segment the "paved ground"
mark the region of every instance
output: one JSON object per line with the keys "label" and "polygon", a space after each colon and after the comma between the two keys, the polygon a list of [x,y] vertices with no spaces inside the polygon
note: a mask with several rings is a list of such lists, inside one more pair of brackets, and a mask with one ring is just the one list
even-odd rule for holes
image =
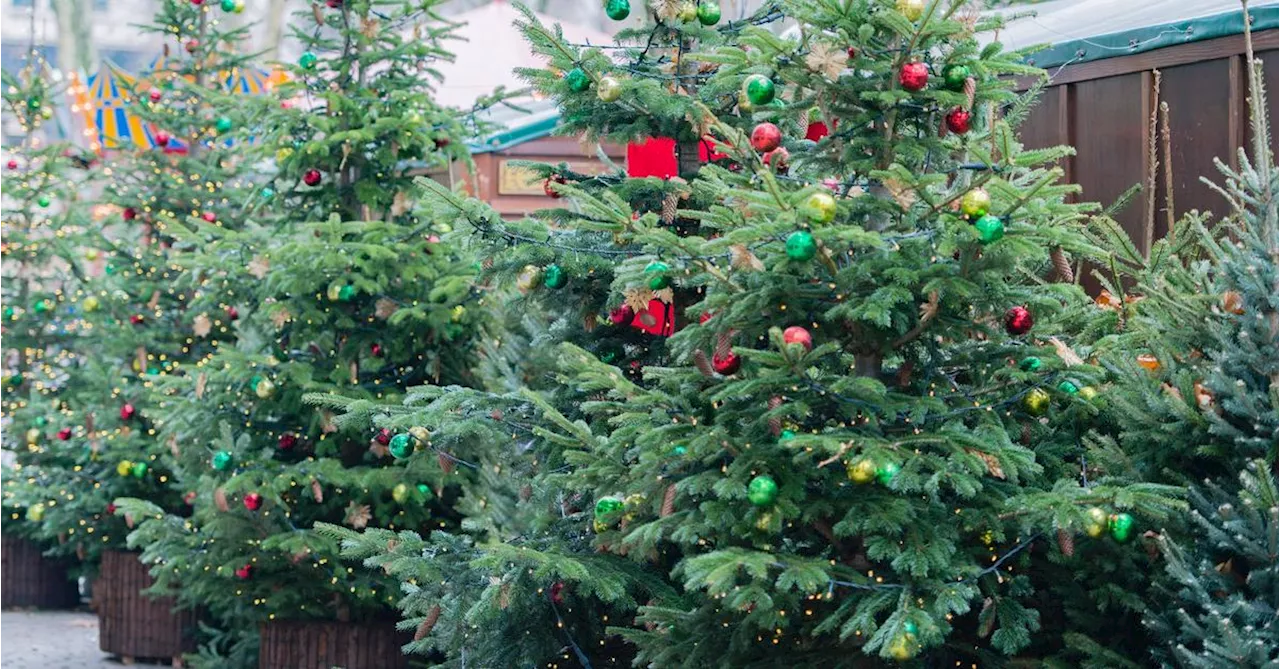
{"label": "paved ground", "polygon": [[3,611],[0,615],[0,666],[4,669],[118,669],[123,665],[106,657],[98,648],[98,626],[96,616],[90,613],[56,611],[44,612]]}

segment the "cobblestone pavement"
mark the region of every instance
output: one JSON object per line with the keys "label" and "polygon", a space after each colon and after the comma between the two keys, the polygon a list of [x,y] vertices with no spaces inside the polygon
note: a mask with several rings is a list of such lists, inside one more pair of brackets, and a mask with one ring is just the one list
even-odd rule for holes
{"label": "cobblestone pavement", "polygon": [[[98,624],[95,614],[80,612],[52,611],[43,612],[5,611],[0,614],[0,666],[4,669],[119,669],[122,665],[106,656],[98,647]],[[140,667],[155,666],[139,664]]]}

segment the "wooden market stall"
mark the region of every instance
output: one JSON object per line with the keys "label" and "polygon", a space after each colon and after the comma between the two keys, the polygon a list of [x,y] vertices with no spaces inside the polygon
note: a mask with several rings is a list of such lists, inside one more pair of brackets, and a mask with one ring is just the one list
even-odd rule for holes
{"label": "wooden market stall", "polygon": [[[1143,2],[1115,2],[1111,0],[1057,0],[1032,6],[1037,16],[1014,20],[998,37],[1008,49],[1047,43],[1052,45],[1031,55],[1029,61],[1052,74],[1051,83],[1020,131],[1029,148],[1065,144],[1076,147],[1076,155],[1065,162],[1066,180],[1082,185],[1084,200],[1109,204],[1134,184],[1146,183],[1152,171],[1153,140],[1161,167],[1156,173],[1154,193],[1144,191],[1116,216],[1143,251],[1166,233],[1169,221],[1192,209],[1225,214],[1222,198],[1200,180],[1202,176],[1220,180],[1214,158],[1237,165],[1237,149],[1249,141],[1246,96],[1244,17],[1239,0],[1150,0]],[[1270,98],[1267,111],[1273,140],[1277,139],[1277,2],[1265,2],[1249,9],[1255,57],[1263,62],[1264,80]],[[1151,117],[1163,102],[1168,104],[1169,158],[1164,157],[1161,138],[1150,134]],[[1171,167],[1171,189],[1166,187],[1163,165]]]}

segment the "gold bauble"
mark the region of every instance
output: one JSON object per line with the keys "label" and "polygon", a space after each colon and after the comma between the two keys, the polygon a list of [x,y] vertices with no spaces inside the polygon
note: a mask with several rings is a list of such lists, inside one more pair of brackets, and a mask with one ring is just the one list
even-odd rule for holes
{"label": "gold bauble", "polygon": [[678,9],[677,18],[683,22],[691,22],[697,19],[697,6],[695,3],[686,1],[680,4]]}
{"label": "gold bauble", "polygon": [[82,302],[82,307],[85,312],[94,312],[100,307],[100,300],[95,296],[86,296]]}
{"label": "gold bauble", "polygon": [[600,100],[607,103],[611,103],[617,101],[620,97],[622,93],[622,85],[618,80],[610,76],[604,76],[597,82],[597,95]]}
{"label": "gold bauble", "polygon": [[130,460],[122,460],[117,464],[116,469],[117,474],[121,476],[128,476],[132,474],[133,464]]}
{"label": "gold bauble", "polygon": [[1040,416],[1047,412],[1051,399],[1048,393],[1042,389],[1038,388],[1033,388],[1023,399],[1023,405],[1026,411],[1031,415]]}
{"label": "gold bauble", "polygon": [[85,259],[89,261],[96,261],[99,257],[99,251],[95,249],[87,249],[84,254]]}
{"label": "gold bauble", "polygon": [[1090,507],[1086,512],[1086,516],[1085,533],[1092,538],[1097,538],[1101,536],[1106,532],[1108,525],[1108,517],[1106,513],[1103,509],[1096,507]]}
{"label": "gold bauble", "polygon": [[862,485],[871,482],[875,477],[877,467],[874,462],[866,458],[847,464],[847,473],[849,480],[856,484]]}
{"label": "gold bauble", "polygon": [[912,22],[919,20],[923,14],[926,6],[925,0],[897,0],[896,4],[896,8],[899,13]]}
{"label": "gold bauble", "polygon": [[37,503],[28,508],[26,515],[26,519],[33,522],[39,522],[43,519],[46,509],[45,505],[42,503]]}
{"label": "gold bauble", "polygon": [[263,378],[256,385],[254,389],[256,396],[262,399],[267,399],[273,396],[276,388],[273,382],[269,379]]}
{"label": "gold bauble", "polygon": [[1098,391],[1091,386],[1084,386],[1079,389],[1079,397],[1080,397],[1087,401],[1093,401],[1098,395]]}
{"label": "gold bauble", "polygon": [[960,205],[962,213],[970,217],[976,218],[986,215],[990,209],[992,201],[990,195],[984,190],[980,188],[975,188],[964,195],[961,199]]}
{"label": "gold bauble", "polygon": [[26,439],[28,444],[36,444],[41,439],[42,434],[40,430],[36,428],[30,428],[26,433]]}
{"label": "gold bauble", "polygon": [[397,503],[403,504],[409,498],[410,490],[406,484],[401,483],[394,486],[392,492],[393,500]]}
{"label": "gold bauble", "polygon": [[430,433],[426,428],[419,426],[414,426],[407,431],[413,440],[414,451],[421,450],[426,448],[429,442],[430,437]]}
{"label": "gold bauble", "polygon": [[541,276],[541,272],[539,268],[533,265],[526,265],[517,276],[516,285],[519,291],[524,294],[531,292],[538,284]]}

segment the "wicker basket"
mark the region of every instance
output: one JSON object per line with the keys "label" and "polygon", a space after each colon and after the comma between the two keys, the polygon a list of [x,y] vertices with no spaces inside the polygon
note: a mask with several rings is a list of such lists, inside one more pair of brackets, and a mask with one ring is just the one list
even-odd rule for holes
{"label": "wicker basket", "polygon": [[103,553],[100,575],[95,585],[95,599],[99,620],[99,646],[102,651],[121,657],[127,662],[137,659],[171,659],[175,666],[180,666],[181,654],[195,650],[194,635],[196,624],[196,615],[189,611],[176,611],[174,598],[153,598],[140,592],[154,584],[147,567],[141,563],[136,553],[107,551]]}
{"label": "wicker basket", "polygon": [[335,666],[344,669],[407,669],[409,659],[402,654],[401,646],[413,640],[411,634],[398,632],[393,622],[353,623],[322,621],[272,621],[262,624],[259,654],[259,669],[330,669]]}
{"label": "wicker basket", "polygon": [[80,601],[78,586],[68,575],[69,562],[44,556],[39,546],[25,538],[0,536],[0,608],[25,608],[66,609],[75,607]]}

